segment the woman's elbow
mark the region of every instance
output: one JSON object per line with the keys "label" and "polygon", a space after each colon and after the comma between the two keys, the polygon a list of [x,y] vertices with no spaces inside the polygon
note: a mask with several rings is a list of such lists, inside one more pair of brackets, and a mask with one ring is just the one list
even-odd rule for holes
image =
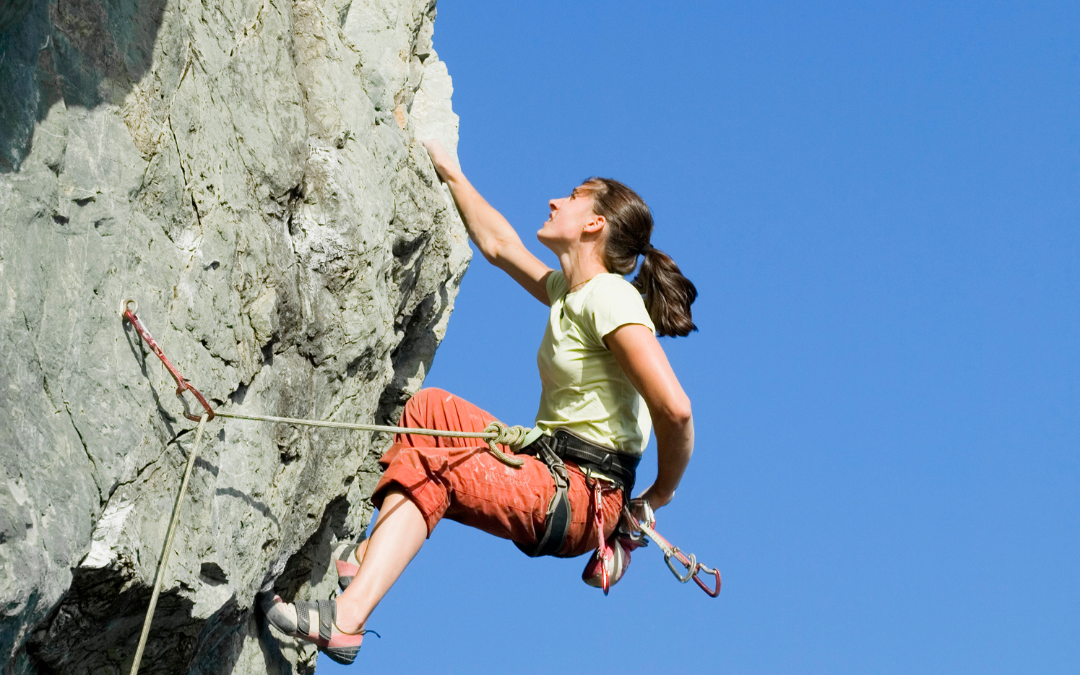
{"label": "woman's elbow", "polygon": [[664,407],[663,416],[666,422],[672,426],[682,428],[692,425],[692,409],[690,399],[684,395],[666,403]]}
{"label": "woman's elbow", "polygon": [[478,243],[477,247],[487,262],[497,266],[504,256],[505,244],[496,238],[489,238],[482,243]]}

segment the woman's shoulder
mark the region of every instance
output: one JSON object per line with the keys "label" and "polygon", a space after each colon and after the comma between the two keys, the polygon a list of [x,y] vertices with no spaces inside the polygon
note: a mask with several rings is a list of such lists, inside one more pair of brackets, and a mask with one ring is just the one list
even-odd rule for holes
{"label": "woman's shoulder", "polygon": [[555,301],[567,294],[568,288],[563,272],[560,270],[553,270],[548,276],[546,283],[546,288],[549,300],[549,305],[554,304]]}
{"label": "woman's shoulder", "polygon": [[595,301],[603,301],[613,299],[642,299],[641,292],[621,275],[614,273],[603,273],[596,276],[590,285],[588,295],[589,299]]}
{"label": "woman's shoulder", "polygon": [[580,309],[581,315],[589,317],[595,326],[598,336],[602,337],[619,326],[629,323],[640,323],[654,331],[654,326],[646,308],[640,291],[630,282],[618,274],[606,273],[594,278],[588,289],[587,297],[582,298]]}

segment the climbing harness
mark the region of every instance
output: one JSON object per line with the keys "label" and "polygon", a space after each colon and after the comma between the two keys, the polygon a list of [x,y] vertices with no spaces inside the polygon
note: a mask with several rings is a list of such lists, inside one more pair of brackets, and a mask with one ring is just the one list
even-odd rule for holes
{"label": "climbing harness", "polygon": [[[500,444],[516,449],[523,441],[531,429],[494,421],[481,432],[454,431],[369,424],[357,424],[270,416],[246,415],[214,411],[202,393],[185,378],[167,357],[137,315],[138,303],[128,298],[121,305],[121,317],[131,324],[141,338],[161,361],[177,384],[176,395],[183,405],[185,418],[198,422],[195,440],[176,499],[155,576],[155,582],[130,674],[137,675],[146,644],[177,527],[182,503],[200,447],[206,423],[217,417],[340,429],[485,440],[492,455],[506,465],[517,468],[524,466],[524,460],[507,455],[498,448]],[[549,504],[544,535],[531,552],[520,546],[529,556],[554,555],[561,549],[569,530],[571,516],[568,493],[569,479],[563,458],[573,460],[585,473],[593,490],[592,499],[599,544],[596,554],[601,563],[602,586],[606,596],[612,583],[608,571],[613,551],[604,541],[601,480],[606,479],[626,492],[633,487],[638,457],[613,452],[560,429],[553,436],[546,435],[516,452],[537,457],[548,466],[556,485],[556,493]],[[636,521],[624,505],[624,513],[631,523],[660,546],[670,569],[684,583],[692,578],[712,597],[717,597],[720,587],[720,573],[697,562],[693,555],[688,559],[647,524]],[[717,577],[715,591],[710,590],[697,576],[702,570]],[[193,412],[185,395],[189,391],[203,409],[202,413]],[[686,574],[680,573],[670,561],[673,557],[686,567]]]}
{"label": "climbing harness", "polygon": [[627,492],[632,491],[636,478],[636,469],[640,460],[638,456],[621,453],[589,441],[578,436],[566,429],[560,428],[550,435],[542,436],[532,443],[517,450],[517,454],[539,455],[541,448],[547,448],[560,458],[574,462],[585,472],[592,472],[608,477]]}
{"label": "climbing harness", "polygon": [[[515,542],[517,547],[531,557],[555,555],[560,551],[568,534],[572,515],[568,490],[569,482],[564,460],[573,461],[591,482],[606,479],[625,493],[632,491],[639,457],[619,453],[579,437],[565,429],[557,429],[553,434],[542,436],[526,446],[519,449],[516,453],[535,456],[546,464],[555,483],[556,489],[547,509],[544,534],[536,545],[531,547]],[[593,508],[600,518],[599,529],[602,537],[603,525],[601,503],[594,500]]]}

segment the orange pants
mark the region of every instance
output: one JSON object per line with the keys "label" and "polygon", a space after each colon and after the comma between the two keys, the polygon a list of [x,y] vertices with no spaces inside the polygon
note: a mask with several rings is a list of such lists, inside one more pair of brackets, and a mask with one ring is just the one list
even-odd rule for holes
{"label": "orange pants", "polygon": [[[508,467],[493,456],[483,440],[399,434],[380,461],[386,470],[371,499],[378,509],[389,489],[398,488],[419,507],[426,521],[429,536],[438,522],[444,517],[528,546],[535,546],[544,532],[547,507],[555,492],[555,485],[547,466],[533,456],[519,455],[526,463],[520,468]],[[463,431],[483,431],[495,418],[484,410],[443,390],[428,388],[420,391],[406,403],[400,426]],[[598,544],[591,487],[575,464],[566,461],[570,481],[569,494],[572,516],[568,537],[557,556],[572,557],[594,550]],[[605,485],[601,493],[605,540],[617,525],[623,501],[622,491]],[[507,454],[512,453],[507,446],[499,446]]]}

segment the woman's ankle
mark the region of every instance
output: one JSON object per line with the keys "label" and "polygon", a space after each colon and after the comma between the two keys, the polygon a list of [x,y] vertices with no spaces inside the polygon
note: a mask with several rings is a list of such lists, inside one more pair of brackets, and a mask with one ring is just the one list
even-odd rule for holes
{"label": "woman's ankle", "polygon": [[343,633],[350,634],[357,634],[363,630],[364,626],[364,617],[360,616],[353,606],[348,600],[342,601],[342,596],[338,596],[335,624],[338,630]]}

